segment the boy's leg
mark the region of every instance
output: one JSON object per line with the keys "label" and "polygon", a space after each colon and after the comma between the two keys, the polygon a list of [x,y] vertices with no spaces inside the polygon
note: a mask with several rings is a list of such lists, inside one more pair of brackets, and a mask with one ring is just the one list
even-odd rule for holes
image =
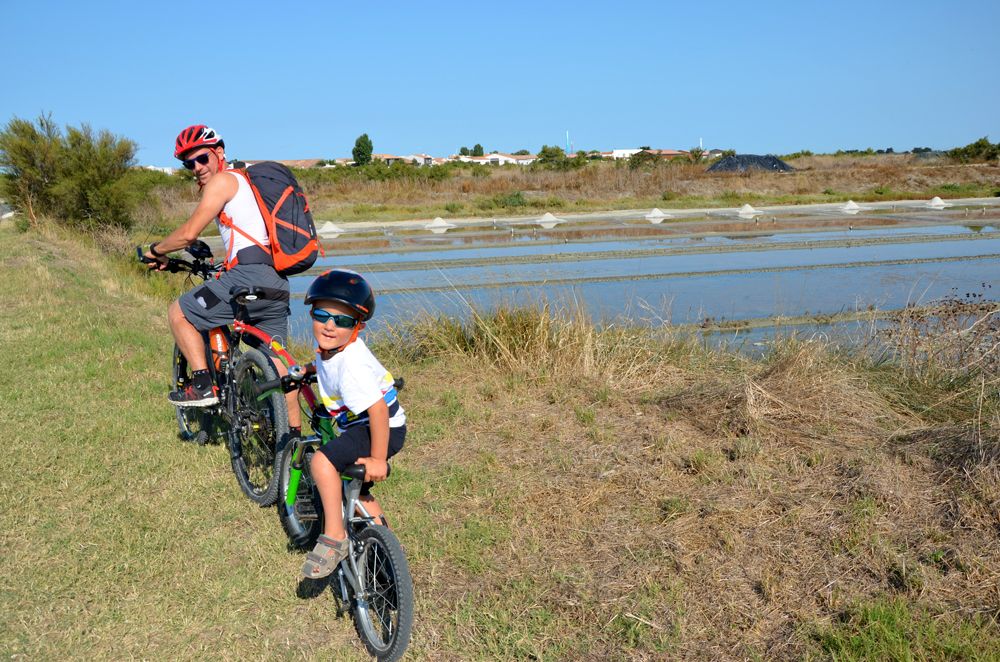
{"label": "boy's leg", "polygon": [[381,524],[385,526],[388,526],[387,522],[384,516],[384,512],[377,500],[370,494],[360,496],[360,500],[369,515],[374,519],[376,524]]}
{"label": "boy's leg", "polygon": [[321,453],[314,453],[312,459],[310,468],[313,479],[320,492],[321,499],[325,515],[324,520],[324,535],[337,540],[345,539],[346,535],[342,519],[343,506],[342,487],[339,473],[327,457]]}
{"label": "boy's leg", "polygon": [[307,556],[302,568],[302,576],[308,579],[320,579],[330,575],[349,553],[350,543],[347,539],[342,520],[342,489],[339,473],[330,461],[321,453],[314,453],[310,467],[312,476],[319,491],[325,514],[324,534],[320,535],[314,548]]}

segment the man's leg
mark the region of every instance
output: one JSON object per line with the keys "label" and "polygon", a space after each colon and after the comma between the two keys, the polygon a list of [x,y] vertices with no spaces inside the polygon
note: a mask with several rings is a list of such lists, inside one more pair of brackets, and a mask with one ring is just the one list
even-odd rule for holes
{"label": "man's leg", "polygon": [[176,344],[186,359],[191,372],[208,369],[207,363],[204,340],[201,334],[185,317],[176,299],[168,308],[168,319]]}

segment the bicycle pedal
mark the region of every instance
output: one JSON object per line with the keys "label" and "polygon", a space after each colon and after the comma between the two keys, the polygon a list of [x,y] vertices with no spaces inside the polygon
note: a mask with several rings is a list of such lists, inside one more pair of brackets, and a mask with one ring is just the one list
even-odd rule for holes
{"label": "bicycle pedal", "polygon": [[295,515],[302,520],[316,520],[318,517],[316,509],[311,500],[297,499],[294,505]]}

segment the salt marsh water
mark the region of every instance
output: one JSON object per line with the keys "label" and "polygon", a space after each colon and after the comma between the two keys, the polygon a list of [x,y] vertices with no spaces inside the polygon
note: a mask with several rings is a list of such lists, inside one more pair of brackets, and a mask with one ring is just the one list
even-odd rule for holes
{"label": "salt marsh water", "polygon": [[[500,305],[548,304],[582,309],[598,322],[626,322],[653,325],[714,323],[764,318],[829,315],[873,308],[887,310],[980,290],[995,282],[1000,259],[1000,224],[990,217],[983,225],[971,225],[943,217],[936,223],[927,223],[924,211],[919,223],[897,223],[887,226],[843,227],[822,231],[774,231],[677,235],[669,232],[640,236],[631,228],[598,227],[590,240],[585,228],[561,228],[543,233],[532,230],[481,232],[458,243],[402,242],[397,235],[379,248],[328,255],[317,268],[346,267],[362,272],[377,290],[376,328],[421,314],[467,316],[472,308],[483,310]],[[293,332],[302,338],[309,333],[302,304],[293,302]],[[298,302],[315,273],[292,278],[293,298]],[[762,337],[767,331],[754,330],[753,337]],[[339,247],[336,240],[327,249]]]}

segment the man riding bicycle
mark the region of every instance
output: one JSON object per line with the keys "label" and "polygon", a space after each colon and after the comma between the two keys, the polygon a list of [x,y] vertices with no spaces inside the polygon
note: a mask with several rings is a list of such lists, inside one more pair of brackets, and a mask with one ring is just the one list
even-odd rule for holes
{"label": "man riding bicycle", "polygon": [[[225,271],[215,280],[206,281],[183,295],[169,306],[168,319],[176,344],[185,357],[192,372],[192,382],[183,389],[171,392],[168,397],[173,405],[185,407],[205,407],[218,403],[217,388],[213,385],[207,362],[203,332],[232,323],[238,307],[230,293],[236,287],[256,287],[264,296],[246,304],[251,323],[276,339],[288,337],[289,287],[287,279],[276,272],[268,250],[269,240],[265,224],[252,190],[244,177],[227,170],[222,136],[206,125],[193,125],[183,130],[176,139],[174,155],[196,176],[201,196],[200,202],[188,220],[162,240],[149,246],[145,257],[158,260],[149,267],[166,268],[168,254],[186,247],[195,241],[212,220],[216,220],[226,251]],[[296,394],[287,394],[289,421],[294,433],[301,426]],[[273,360],[280,375],[286,374],[286,368],[280,360]],[[270,347],[260,346],[261,350],[273,355]]]}

